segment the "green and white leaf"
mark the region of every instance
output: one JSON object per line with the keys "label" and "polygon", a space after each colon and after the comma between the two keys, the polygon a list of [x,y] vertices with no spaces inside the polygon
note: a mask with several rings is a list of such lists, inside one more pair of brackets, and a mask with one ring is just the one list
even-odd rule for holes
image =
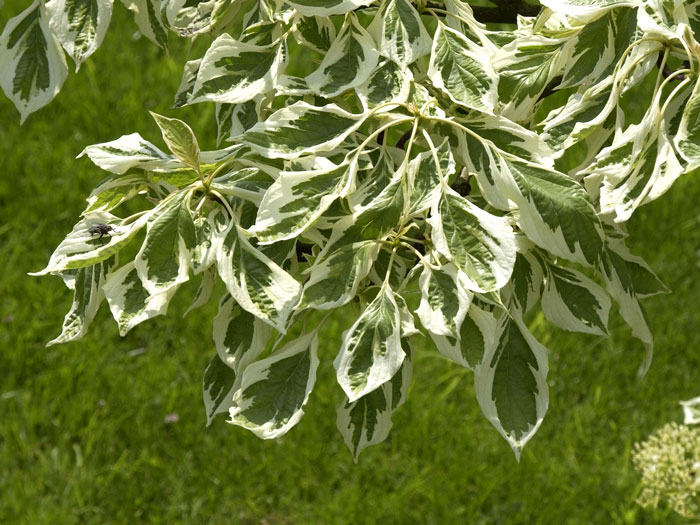
{"label": "green and white leaf", "polygon": [[498,322],[493,313],[480,308],[474,304],[471,304],[456,336],[442,335],[429,332],[431,338],[442,355],[460,366],[474,370],[482,361],[484,356],[497,343],[497,336]]}
{"label": "green and white leaf", "polygon": [[198,172],[200,165],[200,149],[195,135],[191,128],[184,122],[178,119],[164,117],[155,113],[151,112],[151,114],[161,130],[163,138],[166,144],[175,157],[184,165]]}
{"label": "green and white leaf", "polygon": [[397,64],[404,70],[418,59],[430,53],[431,47],[431,39],[417,11],[408,0],[389,0],[374,18],[369,28],[380,54]]}
{"label": "green and white leaf", "polygon": [[636,0],[541,0],[540,3],[544,6],[549,8],[553,11],[577,18],[583,20],[595,18],[603,14],[612,9],[623,7],[635,7],[640,3]]}
{"label": "green and white leaf", "polygon": [[183,315],[183,317],[187,316],[190,312],[207,304],[213,295],[215,287],[217,283],[217,275],[215,267],[210,267],[202,273],[201,280],[194,298]]}
{"label": "green and white leaf", "polygon": [[350,113],[333,104],[322,107],[313,106],[303,102],[297,102],[289,106],[278,110],[264,121],[255,125],[243,135],[243,141],[266,157],[289,159],[294,159],[304,155],[334,150],[344,142],[348,136],[360,127],[364,120],[363,116]]}
{"label": "green and white leaf", "polygon": [[678,151],[682,157],[688,164],[686,170],[690,172],[700,167],[700,82],[696,82],[692,93],[683,110],[683,114],[677,135],[675,136],[674,143]]}
{"label": "green and white leaf", "polygon": [[257,98],[240,104],[217,104],[216,109],[217,131],[217,145],[224,141],[232,141],[259,122],[259,118],[256,101],[262,97],[255,97]]}
{"label": "green and white leaf", "polygon": [[61,335],[48,342],[46,346],[74,341],[83,337],[95,316],[104,296],[101,288],[104,283],[105,263],[100,262],[94,265],[81,268],[76,272],[73,284],[74,296],[72,305],[64,320]]}
{"label": "green and white leaf", "polygon": [[318,335],[316,330],[290,342],[267,358],[249,365],[242,373],[241,386],[234,394],[233,405],[230,410],[231,423],[248,429],[262,439],[273,439],[283,435],[296,425],[303,415],[303,409],[314,386],[319,362],[317,355]]}
{"label": "green and white leaf", "polygon": [[547,86],[559,73],[570,57],[574,43],[572,40],[552,38],[534,34],[520,36],[499,50],[493,60],[493,67],[499,74],[498,96],[502,109],[498,112],[505,117],[516,122],[525,122],[532,118],[536,104]]}
{"label": "green and white leaf", "polygon": [[390,60],[383,59],[372,72],[366,82],[356,88],[356,92],[365,109],[370,110],[384,103],[393,102],[403,103],[407,102],[410,93],[413,76],[410,69],[402,70],[399,65]]}
{"label": "green and white leaf", "polygon": [[584,25],[576,38],[572,54],[565,63],[559,88],[566,88],[575,86],[596,84],[611,74],[622,53],[630,44],[636,29],[636,12],[632,9],[615,9],[609,11],[599,18]]}
{"label": "green and white leaf", "polygon": [[550,322],[563,329],[576,332],[589,333],[597,335],[607,335],[607,325],[611,303],[610,297],[599,285],[579,272],[572,269],[550,264],[547,268],[547,277],[541,304],[544,315]]}
{"label": "green and white leaf", "polygon": [[148,171],[161,170],[167,171],[182,168],[181,164],[171,155],[166,154],[154,145],[144,139],[137,133],[133,133],[109,142],[88,146],[79,154],[78,159],[86,154],[94,164],[107,171],[117,174],[123,174],[133,168],[143,169]]}
{"label": "green and white leaf", "polygon": [[161,8],[161,0],[121,0],[125,7],[134,13],[134,19],[141,33],[147,38],[163,49],[168,50],[168,31],[162,17]]}
{"label": "green and white leaf", "polygon": [[187,61],[183,69],[183,73],[180,84],[175,94],[173,108],[178,108],[187,104],[192,96],[197,76],[201,65],[202,59],[197,59],[195,60]]}
{"label": "green and white leaf", "polygon": [[330,18],[322,16],[305,16],[298,19],[294,27],[294,35],[303,45],[309,47],[315,51],[321,53],[326,53],[329,49],[336,38],[336,30]]}
{"label": "green and white leaf", "polygon": [[399,369],[406,355],[401,346],[401,321],[399,309],[392,289],[385,283],[374,300],[368,305],[357,320],[343,335],[343,345],[334,361],[338,382],[351,403],[372,392],[391,379]]}
{"label": "green and white leaf", "polygon": [[304,171],[283,171],[265,194],[258,210],[256,223],[249,231],[258,238],[261,243],[266,244],[296,237],[312,226],[336,199],[347,196],[354,188],[357,170],[357,159],[328,168]]}
{"label": "green and white leaf", "polygon": [[615,222],[625,222],[638,207],[659,197],[669,189],[678,177],[684,173],[684,169],[675,153],[671,139],[665,130],[658,126],[659,111],[650,110],[639,124],[630,125],[623,133],[618,133],[610,146],[600,151],[593,164],[582,173],[589,175],[586,180],[587,187],[598,187],[601,214],[613,214]]}
{"label": "green and white leaf", "polygon": [[44,1],[35,0],[30,6],[17,16],[8,21],[0,37],[0,86],[6,95],[12,102],[20,113],[22,124],[28,115],[49,103],[59,92],[68,73],[68,69],[60,43],[49,27],[49,21]]}
{"label": "green and white leaf", "polygon": [[353,11],[359,7],[369,5],[374,0],[287,0],[287,3],[299,12],[302,16],[326,16],[344,14]]}
{"label": "green and white leaf", "polygon": [[458,338],[460,328],[470,306],[473,294],[468,289],[470,284],[464,273],[460,271],[451,263],[438,267],[431,267],[425,264],[419,279],[419,286],[421,293],[421,302],[416,312],[424,328],[431,334],[443,335]]}
{"label": "green and white leaf", "polygon": [[207,427],[211,424],[216,415],[223,413],[227,413],[233,404],[233,396],[236,390],[236,386],[237,374],[229,367],[224,364],[216,353],[205,370],[202,385],[203,399],[207,421]]}
{"label": "green and white leaf", "polygon": [[152,295],[144,288],[136,270],[133,262],[129,262],[120,268],[107,274],[102,289],[114,318],[118,325],[120,336],[125,336],[132,328],[145,321],[157,316],[166,314],[168,305],[176,290],[174,288]]}
{"label": "green and white leaf", "polygon": [[443,91],[455,102],[470,108],[491,112],[495,107],[498,95],[498,78],[491,64],[491,60],[485,50],[461,34],[440,22],[433,39],[428,75],[434,86]]}
{"label": "green and white leaf", "polygon": [[293,277],[260,251],[251,245],[241,227],[232,223],[224,232],[219,232],[220,240],[217,244],[217,269],[228,291],[242,308],[267,323],[281,333],[285,333],[287,321],[299,301],[301,293],[301,286]]}
{"label": "green and white leaf", "polygon": [[516,255],[514,233],[507,218],[493,215],[483,210],[458,194],[447,186],[439,199],[435,199],[428,222],[431,228],[431,237],[436,250],[453,263],[464,274],[468,289],[477,292],[495,291],[506,285],[511,276]]}
{"label": "green and white leaf", "polygon": [[225,294],[220,300],[217,314],[213,322],[213,337],[218,355],[221,361],[239,375],[250,364],[257,360],[264,351],[274,331],[266,324],[248,312],[242,309],[229,294]]}
{"label": "green and white leaf", "polygon": [[372,72],[377,66],[379,55],[376,49],[376,44],[370,35],[360,24],[354,15],[348,15],[344,26],[326,54],[317,70],[306,77],[307,84],[316,94],[329,98],[335,97],[343,92],[361,85],[366,82]]}
{"label": "green and white leaf", "polygon": [[[88,267],[106,259],[117,253],[128,244],[147,222],[150,212],[144,214],[126,224],[117,217],[107,212],[98,211],[85,214],[52,254],[46,267],[39,272],[29,274],[37,275],[55,274],[70,269]],[[100,224],[112,226],[113,230],[101,239],[97,236],[89,232],[90,227]]]}
{"label": "green and white leaf", "polygon": [[503,192],[518,205],[520,214],[518,224],[529,239],[539,246],[558,256],[593,267],[599,261],[603,247],[602,227],[588,195],[579,183],[559,172],[519,160],[511,157],[505,160],[510,177],[501,180],[510,180],[510,187],[503,188]]}
{"label": "green and white leaf", "polygon": [[108,212],[119,206],[121,204],[135,197],[140,193],[146,190],[148,181],[144,175],[140,174],[128,174],[120,176],[111,177],[95,188],[86,200],[88,205],[83,214],[99,211]]}
{"label": "green and white leaf", "polygon": [[219,209],[215,209],[206,217],[200,216],[193,220],[195,232],[196,243],[192,251],[192,268],[195,275],[202,273],[214,265],[216,261],[217,244],[218,239],[215,233],[220,228],[220,224],[226,222],[226,216],[223,210]]}
{"label": "green and white leaf", "polygon": [[112,12],[113,0],[51,0],[45,5],[49,15],[49,22],[52,32],[61,43],[66,52],[75,62],[77,71],[83,61],[95,52],[102,42],[109,26]]}
{"label": "green and white leaf", "polygon": [[513,450],[518,461],[524,446],[539,428],[548,407],[549,395],[547,381],[548,365],[547,350],[535,339],[521,320],[504,314],[499,323],[497,344],[486,353],[481,364],[474,371],[476,396],[483,413],[507,441]]}
{"label": "green and white leaf", "polygon": [[601,262],[600,272],[604,279],[607,291],[618,303],[620,314],[632,330],[632,335],[642,342],[646,350],[645,358],[640,366],[639,372],[640,376],[645,375],[650,365],[653,354],[653,337],[649,327],[646,315],[638,299],[660,293],[667,293],[668,289],[649,268],[642,259],[631,254],[621,241],[608,244]]}
{"label": "green and white leaf", "polygon": [[324,257],[319,259],[308,271],[309,277],[304,286],[303,304],[315,309],[326,310],[335,308],[347,303],[356,296],[360,283],[367,277],[382,245],[375,241],[360,241],[355,243],[345,244],[330,252]]}
{"label": "green and white leaf", "polygon": [[398,372],[388,381],[379,388],[351,403],[347,398],[337,409],[337,417],[336,424],[353,456],[354,460],[358,461],[359,455],[365,448],[380,443],[386,439],[392,426],[391,416],[405,401],[412,378],[412,352],[407,339],[402,339],[402,345],[406,356]]}
{"label": "green and white leaf", "polygon": [[212,190],[216,190],[223,195],[245,200],[259,206],[265,194],[273,182],[270,175],[257,167],[247,167],[240,169],[236,168],[214,179],[211,184]]}
{"label": "green and white leaf", "polygon": [[237,41],[227,34],[223,34],[212,43],[201,62],[189,104],[206,101],[234,104],[246,102],[273,89],[279,76],[286,66],[287,55],[285,43],[281,41],[268,46],[259,46]]}
{"label": "green and white leaf", "polygon": [[[442,189],[441,180],[447,181],[456,172],[456,166],[449,143],[449,139],[446,138],[441,145],[436,148],[434,152],[430,150],[417,155],[409,162],[406,170],[407,184],[409,188],[409,199],[408,208],[405,213],[407,217],[419,215],[429,209],[439,197]],[[439,167],[434,161],[437,156]]]}
{"label": "green and white leaf", "polygon": [[516,235],[517,256],[510,282],[505,290],[507,296],[512,299],[509,307],[518,309],[521,315],[530,311],[541,298],[545,279],[542,257],[536,255],[537,251],[533,243],[522,235]]}
{"label": "green and white leaf", "polygon": [[151,294],[161,293],[178,287],[189,279],[189,269],[191,264],[193,251],[198,243],[190,207],[191,192],[181,192],[170,199],[162,201],[153,211],[148,220],[145,239],[133,262],[146,290]]}

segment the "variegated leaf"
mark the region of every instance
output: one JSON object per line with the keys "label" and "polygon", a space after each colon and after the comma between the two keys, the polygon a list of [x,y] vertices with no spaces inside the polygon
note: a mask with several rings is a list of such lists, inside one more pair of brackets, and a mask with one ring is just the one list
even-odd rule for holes
{"label": "variegated leaf", "polygon": [[260,251],[251,245],[241,227],[234,224],[218,234],[222,236],[217,245],[217,269],[229,292],[242,308],[272,326],[280,332],[285,334],[287,321],[298,302],[301,294],[301,286],[293,277]]}
{"label": "variegated leaf", "polygon": [[166,314],[168,305],[176,290],[174,288],[152,295],[144,288],[136,270],[133,262],[129,262],[120,268],[108,274],[102,288],[113,316],[119,327],[120,336],[125,336],[132,328],[145,321],[157,316]]}
{"label": "variegated leaf", "polygon": [[8,21],[0,37],[0,86],[6,95],[13,103],[20,113],[22,124],[28,115],[49,103],[59,92],[68,73],[68,69],[60,43],[51,30],[45,5],[42,0],[35,0],[26,10]]}
{"label": "variegated leaf", "polygon": [[347,13],[363,6],[370,4],[374,0],[287,0],[287,3],[299,12],[302,16],[327,16]]}
{"label": "variegated leaf", "polygon": [[120,176],[111,177],[102,183],[93,190],[87,200],[88,205],[83,215],[96,211],[109,212],[123,203],[133,198],[141,192],[145,190],[147,186],[147,178],[142,174],[128,174]]}
{"label": "variegated leaf", "polygon": [[601,335],[607,335],[607,324],[611,303],[610,298],[600,286],[579,272],[572,269],[550,264],[547,268],[547,276],[546,283],[542,297],[542,309],[545,316],[550,322],[563,329],[571,331]]}
{"label": "variegated leaf", "polygon": [[212,180],[211,188],[226,196],[231,196],[251,202],[259,206],[265,194],[273,183],[270,175],[256,167],[248,167],[241,169],[234,169]]}
{"label": "variegated leaf", "polygon": [[548,365],[547,350],[535,339],[521,320],[504,315],[500,321],[498,331],[498,342],[485,354],[483,359],[474,372],[476,396],[483,413],[507,441],[513,450],[518,461],[524,446],[539,428],[548,407],[549,395],[547,381]]}
{"label": "variegated leaf", "polygon": [[394,61],[383,59],[371,73],[366,82],[356,88],[356,92],[365,109],[370,110],[384,103],[393,102],[405,103],[408,99],[413,78],[411,71],[409,69],[403,70]]}
{"label": "variegated leaf", "polygon": [[431,51],[431,39],[417,11],[408,0],[389,0],[374,19],[369,29],[373,36],[380,54],[399,65],[403,69]]}
{"label": "variegated leaf", "polygon": [[[688,164],[687,171],[692,171],[700,167],[700,82],[696,82],[693,91],[683,110],[683,114],[677,135],[673,141],[680,154]],[[700,15],[698,19],[700,23]]]}
{"label": "variegated leaf", "polygon": [[163,49],[168,50],[168,30],[165,25],[162,17],[161,8],[161,0],[121,0],[125,7],[134,13],[134,18],[137,25],[142,34],[147,38]]}
{"label": "variegated leaf", "polygon": [[304,286],[303,304],[315,309],[325,310],[339,307],[351,300],[357,293],[360,283],[367,277],[378,254],[381,245],[374,241],[361,241],[354,243],[346,244],[329,253],[314,264],[309,270],[309,277]]}
{"label": "variegated leaf", "polygon": [[200,284],[192,301],[183,315],[183,317],[188,315],[192,311],[206,305],[212,297],[217,281],[217,275],[215,267],[210,267],[201,274]]}
{"label": "variegated leaf", "polygon": [[[85,214],[73,229],[59,245],[51,256],[45,269],[29,275],[42,275],[58,273],[68,269],[81,268],[91,266],[110,257],[118,252],[127,245],[147,222],[151,212],[139,216],[134,220],[121,220],[110,213],[97,211]],[[112,228],[107,235],[99,236],[89,230],[98,225],[106,225]]]}
{"label": "variegated leaf", "polygon": [[392,426],[391,416],[405,401],[412,378],[411,348],[407,339],[402,339],[402,345],[406,356],[398,372],[387,382],[380,387],[351,403],[347,398],[337,409],[337,417],[336,424],[353,456],[354,460],[358,461],[359,455],[365,448],[380,443],[386,439]]}
{"label": "variegated leaf", "polygon": [[596,84],[610,74],[626,48],[630,45],[636,29],[636,11],[629,8],[622,9],[618,8],[609,11],[599,18],[585,25],[577,36],[571,57],[567,61],[564,66],[560,88],[566,88],[575,86]]}
{"label": "variegated leaf", "polygon": [[263,439],[273,439],[283,435],[296,425],[303,415],[303,408],[315,383],[317,369],[319,362],[317,355],[318,335],[316,330],[292,341],[267,358],[249,365],[242,373],[241,386],[234,394],[233,405],[230,410],[231,423],[248,429]]}
{"label": "variegated leaf", "polygon": [[195,232],[196,243],[192,251],[192,268],[195,275],[199,274],[207,270],[216,262],[217,238],[215,234],[220,224],[226,221],[225,213],[220,209],[215,209],[208,216],[204,217],[200,216],[193,220]]}
{"label": "variegated leaf", "polygon": [[639,372],[640,376],[645,375],[651,363],[653,352],[653,338],[646,315],[638,299],[648,296],[669,291],[641,258],[633,256],[622,243],[611,243],[607,246],[600,264],[600,271],[605,281],[606,289],[619,305],[620,314],[632,330],[632,335],[640,340],[645,348],[645,357],[640,366]]}
{"label": "variegated leaf", "polygon": [[482,362],[484,355],[496,344],[498,323],[493,313],[480,308],[474,304],[471,304],[456,336],[442,335],[429,332],[431,338],[439,351],[443,356],[461,366],[474,370]]}
{"label": "variegated leaf", "polygon": [[[406,170],[407,182],[409,188],[409,201],[406,216],[415,216],[429,210],[440,194],[441,188],[441,180],[447,181],[455,172],[456,166],[447,137],[434,151],[421,152],[409,162]],[[438,160],[440,166],[436,165],[435,156]]]}
{"label": "variegated leaf", "polygon": [[547,86],[559,72],[570,56],[573,42],[560,38],[551,38],[539,35],[524,35],[503,47],[493,59],[493,65],[499,76],[498,90],[499,102],[503,107],[500,113],[507,118],[516,122],[524,122],[531,118],[536,104]]}
{"label": "variegated leaf", "polygon": [[173,108],[178,108],[187,104],[192,96],[197,76],[201,65],[202,59],[197,59],[195,60],[187,61],[183,69],[183,73],[180,84],[175,94]]}
{"label": "variegated leaf", "polygon": [[191,192],[181,192],[168,200],[164,200],[153,211],[148,221],[146,236],[140,250],[136,256],[134,262],[136,269],[145,289],[151,294],[161,293],[177,287],[188,280],[193,251],[197,244],[196,234],[190,207]]}
{"label": "variegated leaf", "polygon": [[522,235],[517,235],[516,240],[517,255],[510,283],[506,288],[506,293],[512,300],[511,307],[517,308],[522,315],[529,312],[541,298],[544,284],[544,271],[542,259],[537,253],[534,244]]}
{"label": "variegated leaf", "polygon": [[465,274],[459,271],[451,262],[443,266],[431,268],[425,264],[419,280],[419,285],[421,293],[421,302],[416,312],[424,328],[431,334],[447,336],[457,339],[461,325],[467,313],[473,295],[468,289],[470,284],[467,280]]}
{"label": "variegated leaf", "polygon": [[250,364],[257,360],[260,355],[264,352],[274,331],[266,324],[239,306],[230,294],[225,294],[220,300],[217,313],[213,322],[213,337],[218,355],[221,361],[239,375]]}
{"label": "variegated leaf", "polygon": [[217,145],[225,141],[230,141],[239,136],[259,122],[256,99],[239,104],[217,104],[216,109],[217,133]]}
{"label": "variegated leaf", "polygon": [[205,101],[234,104],[243,103],[271,90],[286,65],[287,56],[285,42],[278,42],[268,46],[260,46],[237,41],[227,34],[223,34],[214,41],[206,53],[200,65],[190,99],[189,104]]}
{"label": "variegated leaf", "polygon": [[157,169],[172,170],[183,167],[172,155],[167,155],[151,143],[142,138],[137,132],[129,135],[125,135],[116,140],[86,147],[77,158],[87,155],[94,164],[107,171],[117,174],[125,174],[129,169],[136,168],[152,171]]}
{"label": "variegated leaf", "polygon": [[392,289],[386,282],[380,289],[376,297],[365,309],[357,320],[343,335],[343,344],[334,362],[338,380],[350,403],[355,401],[375,390],[391,379],[399,369],[405,357],[405,353],[401,346],[401,322],[399,308]]}
{"label": "variegated leaf", "polygon": [[600,259],[603,247],[602,227],[590,199],[580,184],[562,173],[510,157],[505,159],[511,182],[511,188],[504,188],[504,193],[518,205],[520,213],[518,224],[530,240],[554,254],[585,265],[594,266]]}
{"label": "variegated leaf", "polygon": [[601,15],[612,9],[623,7],[637,7],[638,0],[541,0],[541,4],[557,12],[581,19],[591,19]]}
{"label": "variegated leaf", "polygon": [[[659,126],[660,112],[653,108],[644,117],[641,123],[629,126],[625,131],[616,135],[612,144],[598,153],[594,163],[582,172],[587,175],[586,183],[590,193],[595,194],[590,188],[596,188],[599,197],[601,214],[613,214],[615,222],[625,222],[638,207],[657,198],[668,190],[679,176],[683,174],[684,169],[676,155],[671,140],[664,126]],[[676,100],[676,110],[679,104]]]}
{"label": "variegated leaf", "polygon": [[274,113],[263,122],[258,123],[243,135],[243,140],[250,146],[265,156],[288,159],[294,159],[306,154],[330,151],[336,148],[354,131],[363,123],[363,117],[345,111],[333,104],[322,107],[316,107],[303,102],[297,102]]}
{"label": "variegated leaf", "polygon": [[113,0],[50,0],[46,5],[49,16],[50,27],[68,54],[75,62],[77,71],[83,61],[96,51],[104,39],[111,19]]}
{"label": "variegated leaf", "polygon": [[236,390],[236,383],[238,376],[234,370],[224,364],[216,353],[210,361],[204,373],[202,387],[203,399],[207,421],[207,427],[211,424],[216,415],[228,412],[233,404],[233,396]]}
{"label": "variegated leaf", "polygon": [[431,53],[428,75],[434,86],[442,90],[455,102],[471,108],[487,111],[492,111],[495,106],[498,94],[497,90],[498,78],[492,67],[490,58],[484,49],[480,47],[461,34],[440,22],[433,38],[433,45]]}
{"label": "variegated leaf", "polygon": [[282,172],[265,194],[258,210],[256,222],[250,233],[256,236],[261,243],[270,243],[296,237],[310,227],[328,208],[337,198],[346,196],[354,188],[358,163],[354,160],[331,168],[319,170]]}
{"label": "variegated leaf", "polygon": [[326,53],[329,49],[336,38],[336,30],[330,18],[322,16],[306,16],[300,17],[295,26],[295,37],[304,45],[320,53]]}
{"label": "variegated leaf", "polygon": [[493,291],[502,288],[509,280],[512,272],[516,254],[514,232],[506,217],[498,217],[483,210],[462,197],[450,188],[445,188],[441,197],[435,200],[428,223],[431,227],[431,237],[437,251],[455,264],[460,271],[464,273],[468,289],[479,292]]}
{"label": "variegated leaf", "polygon": [[76,272],[73,284],[74,296],[72,305],[64,320],[61,334],[49,342],[47,346],[78,340],[83,337],[95,316],[104,297],[103,287],[107,262],[100,262],[94,265],[81,268]]}
{"label": "variegated leaf", "polygon": [[312,73],[305,79],[309,87],[317,94],[329,98],[334,97],[345,91],[357,87],[365,82],[377,65],[379,56],[376,50],[376,44],[370,35],[359,23],[353,15],[348,15],[345,25],[331,46],[317,70]]}

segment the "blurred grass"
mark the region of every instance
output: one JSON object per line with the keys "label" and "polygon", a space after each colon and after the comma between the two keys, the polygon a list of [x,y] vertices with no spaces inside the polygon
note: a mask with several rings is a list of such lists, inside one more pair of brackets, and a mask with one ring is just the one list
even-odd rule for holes
{"label": "blurred grass", "polygon": [[[143,38],[135,40],[131,15],[116,4],[113,25],[101,49],[76,75],[71,74],[58,98],[19,127],[19,116],[8,101],[0,97],[0,492],[0,523],[460,523],[677,523],[676,517],[663,511],[645,511],[634,504],[639,481],[629,462],[632,444],[666,422],[682,417],[676,401],[700,395],[699,275],[700,221],[697,205],[700,180],[684,178],[663,198],[639,211],[630,225],[634,250],[645,258],[675,293],[645,302],[657,340],[655,362],[643,383],[635,379],[642,348],[615,314],[609,339],[563,333],[536,319],[532,330],[550,349],[551,410],[517,465],[506,443],[481,415],[473,394],[471,373],[443,361],[429,345],[419,344],[412,392],[406,405],[396,414],[393,432],[385,443],[365,451],[356,466],[335,427],[335,407],[342,398],[331,367],[341,333],[353,319],[339,319],[323,334],[318,384],[301,424],[277,442],[264,441],[220,419],[206,429],[200,386],[202,372],[214,350],[210,338],[212,306],[182,318],[189,292],[180,293],[168,316],[142,325],[121,340],[105,306],[83,341],[46,349],[43,344],[56,335],[72,298],[58,278],[29,278],[26,273],[42,268],[53,248],[72,226],[83,207],[83,200],[103,175],[85,159],[73,160],[83,147],[136,131],[160,144],[159,133],[147,110],[187,119],[208,149],[214,146],[213,110],[205,104],[176,112],[169,111],[186,55],[185,42],[175,42],[170,59]],[[23,8],[19,0],[10,0],[0,13],[0,26]],[[165,424],[164,417],[177,412],[180,422]]]}

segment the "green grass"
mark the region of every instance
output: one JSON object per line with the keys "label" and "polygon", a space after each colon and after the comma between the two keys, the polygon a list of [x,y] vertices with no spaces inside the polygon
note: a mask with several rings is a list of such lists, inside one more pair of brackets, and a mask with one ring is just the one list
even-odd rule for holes
{"label": "green grass", "polygon": [[[86,337],[80,342],[48,348],[43,345],[58,333],[71,296],[57,277],[32,278],[25,274],[43,267],[51,251],[76,220],[87,194],[103,175],[85,159],[73,160],[84,146],[136,131],[160,144],[159,133],[147,110],[168,114],[186,53],[179,42],[169,58],[143,39],[133,40],[134,28],[124,7],[116,4],[114,26],[97,55],[70,77],[58,99],[18,128],[18,115],[6,99],[0,98],[0,452],[0,523],[437,523],[681,523],[674,515],[643,510],[634,503],[639,481],[630,461],[631,445],[665,423],[682,417],[677,401],[700,395],[699,273],[700,221],[697,205],[700,179],[682,178],[665,197],[639,211],[630,225],[634,250],[645,258],[675,293],[645,301],[656,338],[656,360],[643,383],[635,378],[643,350],[616,314],[612,317],[610,339],[568,334],[535,321],[534,332],[550,349],[551,410],[518,464],[506,444],[481,414],[474,397],[471,373],[443,361],[430,346],[420,344],[415,360],[415,379],[408,402],[395,416],[394,428],[387,442],[365,451],[356,466],[335,427],[335,407],[342,399],[331,368],[341,333],[353,319],[338,319],[323,335],[318,383],[301,424],[280,441],[264,441],[219,419],[206,429],[200,386],[202,372],[214,350],[210,339],[212,307],[181,317],[194,290],[182,292],[168,315],[141,326],[121,340],[105,306]],[[201,105],[176,113],[189,121],[208,148],[213,147],[212,108]],[[0,14],[0,27],[22,8],[19,0],[10,0]],[[177,412],[180,422],[167,425],[164,416]]]}

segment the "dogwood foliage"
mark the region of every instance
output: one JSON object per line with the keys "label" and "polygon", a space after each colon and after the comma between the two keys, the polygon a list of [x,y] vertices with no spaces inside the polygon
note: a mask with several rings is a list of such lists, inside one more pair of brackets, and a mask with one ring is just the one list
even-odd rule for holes
{"label": "dogwood foliage", "polygon": [[[537,16],[518,16],[517,25],[501,31],[480,22],[469,3],[396,0],[214,0],[194,4],[168,0],[125,0],[143,34],[164,48],[169,30],[188,38],[207,33],[213,40],[204,55],[186,63],[175,106],[214,102],[220,150],[201,151],[193,131],[181,120],[155,115],[167,151],[135,133],[85,148],[82,154],[109,174],[89,195],[87,209],[38,275],[59,274],[75,295],[57,343],[80,339],[105,299],[123,335],[143,321],[164,313],[182,284],[196,277],[200,284],[191,309],[218,300],[213,326],[214,355],[204,374],[204,400],[208,422],[220,413],[265,439],[282,436],[299,421],[313,389],[320,359],[332,359],[345,400],[338,408],[337,425],[353,456],[388,436],[393,412],[406,400],[415,354],[412,339],[426,334],[444,357],[473,371],[477,402],[517,455],[542,423],[548,404],[548,350],[529,332],[525,316],[538,307],[552,324],[567,330],[605,336],[612,302],[647,350],[640,372],[649,368],[653,339],[639,299],[667,291],[643,260],[627,249],[625,223],[640,206],[664,194],[678,177],[700,168],[700,2],[673,0],[544,0]],[[57,94],[67,74],[65,50],[78,66],[99,46],[109,23],[112,0],[38,0],[8,23],[0,39],[0,68],[3,89],[25,118]],[[339,341],[319,340],[319,329],[330,313],[341,308],[357,313]],[[624,112],[625,95],[640,98],[645,84],[652,85],[639,120]]]}

